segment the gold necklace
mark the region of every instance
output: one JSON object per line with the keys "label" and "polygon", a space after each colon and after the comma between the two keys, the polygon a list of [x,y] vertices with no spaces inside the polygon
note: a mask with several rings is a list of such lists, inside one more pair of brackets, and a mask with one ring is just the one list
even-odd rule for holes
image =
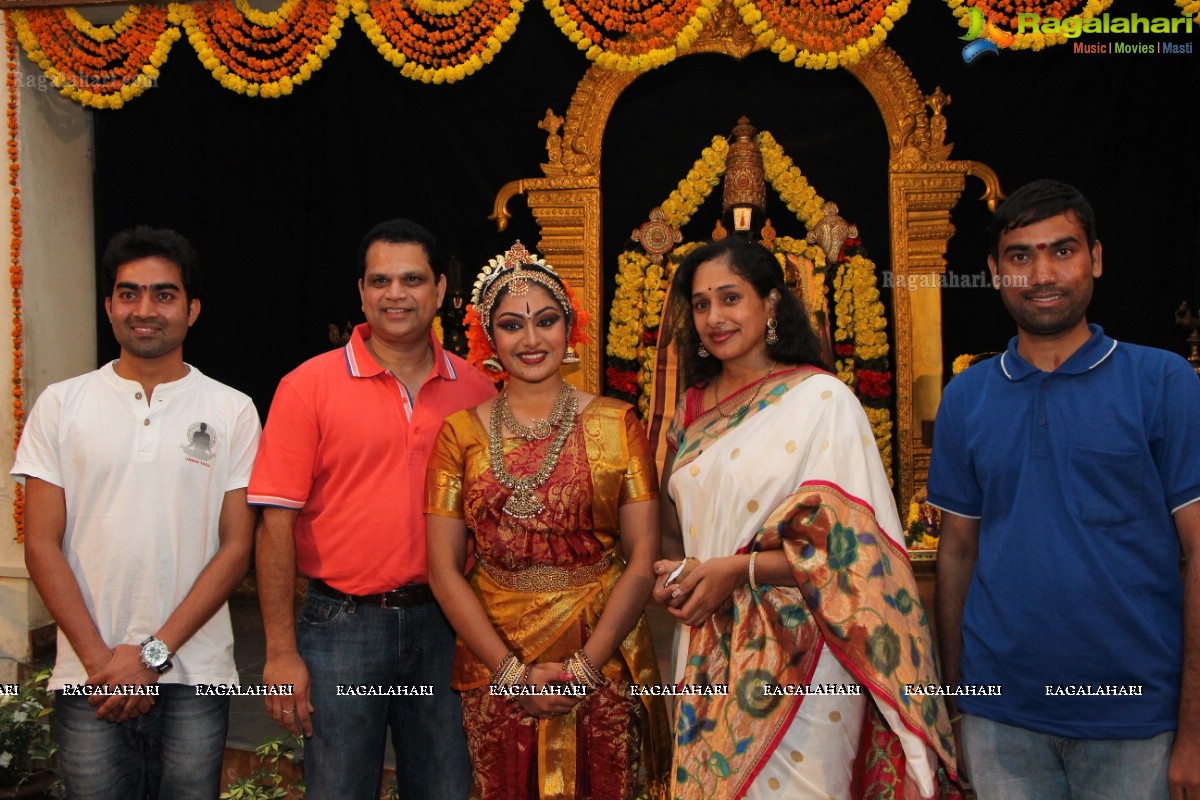
{"label": "gold necklace", "polygon": [[504,400],[501,404],[501,411],[504,425],[517,436],[529,441],[546,439],[550,436],[554,429],[562,425],[568,401],[571,395],[571,386],[564,381],[553,405],[551,413],[546,420],[535,419],[529,426],[521,425],[515,418],[507,398],[506,389],[500,393]]}
{"label": "gold necklace", "polygon": [[548,479],[557,464],[564,445],[575,424],[579,402],[573,391],[569,391],[563,414],[564,419],[550,445],[542,465],[533,475],[519,478],[515,477],[508,472],[504,464],[501,430],[505,412],[511,413],[511,409],[507,409],[507,398],[503,393],[494,400],[490,417],[489,444],[490,466],[498,482],[511,492],[502,509],[504,513],[518,519],[528,519],[536,516],[544,510],[545,504],[535,493]]}
{"label": "gold necklace", "polygon": [[753,392],[747,402],[731,413],[725,412],[718,397],[719,376],[713,380],[713,401],[714,407],[720,416],[727,419],[740,418],[745,415],[778,365],[773,361],[766,372],[756,384]]}

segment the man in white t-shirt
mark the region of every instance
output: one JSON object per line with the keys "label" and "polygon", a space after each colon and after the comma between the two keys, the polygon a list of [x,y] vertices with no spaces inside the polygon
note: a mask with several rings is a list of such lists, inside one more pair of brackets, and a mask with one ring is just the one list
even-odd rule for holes
{"label": "man in white t-shirt", "polygon": [[104,254],[105,309],[120,347],[120,358],[92,372],[48,387],[36,403],[24,429],[12,473],[25,487],[26,562],[31,577],[58,625],[58,651],[51,686],[57,693],[55,717],[61,768],[68,796],[100,800],[152,798],[210,800],[219,794],[220,770],[228,723],[228,697],[197,693],[198,684],[237,684],[227,598],[247,571],[255,517],[245,498],[261,427],[250,398],[205,376],[182,360],[182,342],[200,312],[198,263],[191,245],[176,232],[141,227],[115,235]]}

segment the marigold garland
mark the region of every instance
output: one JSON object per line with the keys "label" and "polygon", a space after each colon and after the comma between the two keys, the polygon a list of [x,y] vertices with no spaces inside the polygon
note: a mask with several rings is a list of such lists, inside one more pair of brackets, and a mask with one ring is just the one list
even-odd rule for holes
{"label": "marigold garland", "polygon": [[819,196],[790,158],[769,132],[763,131],[756,134],[756,140],[763,157],[765,177],[792,213],[810,230],[816,226],[824,216],[825,199]]}
{"label": "marigold garland", "polygon": [[735,0],[734,6],[761,46],[769,46],[782,62],[810,69],[828,69],[856,64],[884,41],[898,19],[907,12],[910,0],[808,0],[804,4],[783,2],[776,0]]}
{"label": "marigold garland", "polygon": [[888,358],[890,347],[887,340],[885,315],[877,284],[875,265],[865,254],[858,241],[851,239],[844,246],[840,268],[834,280],[835,325],[833,338],[838,376],[852,388],[860,398],[872,427],[881,456],[891,480],[892,438],[893,427],[889,408],[893,378]]}
{"label": "marigold garland", "polygon": [[708,147],[703,149],[700,156],[685,176],[660,207],[664,214],[666,223],[679,230],[688,222],[718,183],[725,172],[729,144],[725,136],[715,136]]}
{"label": "marigold garland", "polygon": [[286,0],[277,11],[264,12],[254,9],[244,0],[207,0],[198,3],[173,5],[190,43],[204,66],[223,87],[245,95],[272,98],[291,94],[295,86],[307,80],[321,68],[340,38],[343,23],[350,11],[350,0]]}
{"label": "marigold garland", "polygon": [[[970,10],[978,7],[990,24],[1011,40],[1007,45],[1008,49],[1040,51],[1046,47],[1065,43],[1070,40],[1060,29],[1045,34],[1039,30],[1017,34],[1015,17],[1019,13],[1035,13],[1042,17],[1053,17],[1059,19],[1070,17],[1081,17],[1086,20],[1097,16],[1107,10],[1112,4],[1112,0],[1057,0],[1053,2],[1022,2],[1018,4],[1013,0],[946,0],[961,27],[965,29],[970,27]],[[1175,0],[1188,14],[1200,9],[1200,0]],[[1194,10],[1190,12],[1186,8],[1189,1]]]}
{"label": "marigold garland", "polygon": [[[514,33],[526,0],[285,0],[276,11],[257,11],[244,0],[205,0],[197,4],[131,6],[113,25],[95,26],[70,7],[27,9],[10,15],[20,42],[32,61],[72,100],[93,108],[117,108],[156,84],[160,69],[183,28],[202,63],[224,87],[250,96],[281,97],[312,76],[335,47],[346,17],[351,13],[374,47],[408,79],[437,84],[459,81],[490,63]],[[643,71],[668,63],[689,49],[704,28],[712,24],[721,0],[543,0],[557,28],[592,61],[605,69]],[[827,69],[855,63],[881,45],[896,20],[905,14],[910,0],[804,0],[736,0],[734,5],[761,45],[800,67]],[[1200,10],[1200,0],[1175,0],[1187,14]],[[1092,14],[1107,7],[1112,0],[1086,0]],[[964,0],[946,0],[957,16],[965,15]]]}
{"label": "marigold garland", "polygon": [[[10,383],[11,387],[14,428],[13,446],[15,451],[23,429],[24,414],[22,293],[23,281],[23,270],[21,262],[22,225],[19,177],[20,161],[18,130],[17,41],[12,19],[13,12],[8,12],[5,27],[6,51],[6,78],[7,102],[6,117],[8,133],[7,149],[9,165],[10,203],[10,281],[12,312],[12,341],[13,363]],[[24,541],[24,504],[23,485],[16,484],[14,494],[13,513],[15,540],[19,543]]]}
{"label": "marigold garland", "polygon": [[450,14],[431,13],[426,3],[411,6],[403,0],[353,0],[352,8],[359,25],[380,54],[409,78],[435,84],[456,82],[474,73],[491,61],[513,34],[524,6],[524,0],[477,0],[462,7],[461,12]]}
{"label": "marigold garland", "polygon": [[8,24],[15,28],[16,36],[31,62],[37,65],[63,95],[85,106],[100,109],[116,109],[155,85],[162,65],[180,34],[173,6],[148,5],[141,7],[134,6],[112,25],[95,27],[72,9],[44,8],[13,11],[8,15]]}
{"label": "marigold garland", "polygon": [[543,0],[557,28],[590,59],[605,69],[628,71],[645,71],[670,62],[680,53],[688,50],[704,26],[711,21],[721,0],[647,0],[641,3],[634,0]]}

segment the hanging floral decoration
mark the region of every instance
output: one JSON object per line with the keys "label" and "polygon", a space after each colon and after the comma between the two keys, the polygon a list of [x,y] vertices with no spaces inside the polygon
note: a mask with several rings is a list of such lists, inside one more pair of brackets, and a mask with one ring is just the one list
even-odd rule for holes
{"label": "hanging floral decoration", "polygon": [[867,256],[858,239],[848,239],[843,246],[840,267],[834,281],[835,326],[833,339],[836,371],[841,379],[855,391],[871,424],[884,464],[890,468],[892,457],[892,423],[890,410],[893,378],[888,357],[887,324],[877,284],[875,265]]}
{"label": "hanging floral decoration", "polygon": [[[988,35],[1002,46],[1017,50],[1025,49],[1039,51],[1046,47],[1065,43],[1070,40],[1061,28],[1043,33],[1040,29],[1018,33],[1017,14],[1032,13],[1044,18],[1066,19],[1070,17],[1078,17],[1084,20],[1099,16],[1111,6],[1113,0],[1053,0],[1049,2],[1026,2],[1018,3],[1013,0],[945,0],[962,28],[969,29],[972,23],[972,9],[979,9],[987,23]],[[1176,0],[1177,5],[1181,6],[1185,14],[1200,11],[1200,0]],[[1188,12],[1188,5],[1192,6],[1195,10]]]}
{"label": "hanging floral decoration", "polygon": [[[273,98],[286,95],[320,68],[336,44],[350,12],[380,54],[411,80],[437,84],[459,81],[489,64],[514,34],[526,0],[285,0],[276,11],[257,11],[245,0],[203,0],[197,3],[133,6],[114,24],[96,27],[71,8],[33,8],[7,13],[29,58],[70,98],[92,108],[117,108],[156,84],[160,67],[183,30],[202,63],[225,88],[250,96]],[[556,26],[588,59],[608,70],[644,71],[666,64],[690,49],[702,31],[713,24],[720,0],[543,0]],[[762,45],[800,67],[824,69],[853,64],[879,46],[911,0],[734,0],[736,9]],[[1186,8],[1200,4],[1200,0],[1175,0]],[[982,0],[947,0],[952,7]],[[1088,0],[1106,7],[1111,0]]]}
{"label": "hanging floral decoration", "polygon": [[8,26],[15,28],[17,38],[31,62],[37,65],[62,94],[87,107],[116,109],[156,84],[159,72],[180,32],[174,6],[148,5],[132,7],[112,25],[94,26],[72,8],[42,8],[8,11]]}
{"label": "hanging floral decoration", "polygon": [[[133,6],[112,25],[94,26],[72,8],[35,8],[6,12],[27,55],[67,97],[92,108],[117,108],[156,84],[160,68],[183,28],[204,66],[227,88],[250,96],[280,97],[318,71],[335,46],[349,12],[380,54],[410,79],[435,84],[459,81],[489,64],[514,34],[526,0],[287,0],[274,12],[257,11],[245,0],[204,0],[196,4]],[[592,61],[608,70],[644,71],[666,64],[690,49],[701,32],[713,23],[721,0],[543,0],[557,28]],[[877,48],[908,9],[910,0],[734,0],[734,7],[761,47],[769,47],[782,61],[812,70],[854,65]],[[988,30],[1015,49],[1039,49],[1068,41],[1063,31],[1012,33],[1017,12],[1064,19],[1075,15],[1087,20],[1107,11],[1113,0],[1029,0],[945,0],[962,27],[969,29],[975,8],[988,20]],[[1174,0],[1183,15],[1200,15],[1200,0]]]}
{"label": "hanging floral decoration", "polygon": [[[22,225],[19,177],[20,159],[18,131],[17,42],[14,27],[10,24],[5,26],[7,107],[6,114],[8,136],[7,147],[9,166],[10,202],[10,282],[12,313],[12,346],[13,360],[11,378],[12,403],[14,426],[13,450],[17,447],[23,427],[24,415],[22,298],[23,272],[21,261]],[[24,504],[23,485],[15,484],[13,514],[17,542],[24,542]]]}
{"label": "hanging floral decoration", "polygon": [[770,132],[762,131],[756,135],[756,140],[763,157],[765,177],[789,209],[808,229],[812,229],[823,218],[825,199],[818,195],[815,190],[774,139]]}
{"label": "hanging floral decoration", "polygon": [[907,12],[910,0],[809,0],[803,3],[792,3],[775,0],[734,0],[735,7],[760,44],[769,47],[783,62],[810,69],[831,69],[855,64],[882,43],[898,19]]}
{"label": "hanging floral decoration", "polygon": [[[834,345],[838,377],[857,393],[870,421],[884,464],[890,469],[892,458],[892,384],[884,307],[877,287],[875,267],[856,238],[844,244],[834,282]],[[667,256],[665,266],[655,265],[637,245],[631,246],[618,257],[616,290],[610,311],[606,351],[609,360],[605,376],[607,393],[636,404],[644,419],[648,412],[650,390],[656,364],[658,336],[667,284],[676,267],[699,242],[680,245]],[[769,133],[764,130],[755,137],[763,157],[765,178],[797,218],[810,230],[823,218],[825,202]],[[669,224],[678,229],[689,221],[724,176],[728,141],[716,136],[666,201],[660,204]],[[774,252],[782,270],[788,252],[813,262],[811,296],[824,297],[828,271],[824,250],[799,238],[776,237]],[[814,324],[827,325],[823,312],[810,310]]]}
{"label": "hanging floral decoration", "polygon": [[204,66],[225,88],[253,97],[273,98],[291,94],[295,86],[308,80],[335,48],[350,9],[349,0],[287,0],[274,12],[257,11],[244,0],[205,0],[195,4],[173,4],[192,47]]}
{"label": "hanging floral decoration", "polygon": [[543,0],[553,20],[563,34],[590,59],[606,69],[629,71],[645,71],[665,64],[690,47],[706,23],[711,20],[720,0],[648,0],[644,2],[629,2],[625,0]]}
{"label": "hanging floral decoration", "polygon": [[491,61],[513,34],[524,6],[524,0],[475,0],[471,2],[432,2],[428,0],[412,3],[401,0],[354,0],[352,6],[357,22],[379,53],[408,78],[434,84],[455,82],[473,74]]}

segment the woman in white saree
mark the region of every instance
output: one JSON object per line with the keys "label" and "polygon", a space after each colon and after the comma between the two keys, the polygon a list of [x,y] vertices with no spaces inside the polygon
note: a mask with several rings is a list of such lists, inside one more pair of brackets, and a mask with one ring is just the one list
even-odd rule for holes
{"label": "woman in white saree", "polygon": [[803,309],[786,288],[776,259],[762,247],[731,237],[696,250],[677,270],[672,289],[681,359],[690,388],[674,414],[664,483],[664,554],[654,595],[680,621],[674,678],[685,685],[727,684],[728,696],[700,694],[681,697],[677,717],[672,793],[674,798],[923,798],[953,795],[954,764],[949,720],[939,697],[906,693],[905,686],[937,684],[931,641],[903,544],[900,523],[871,429],[858,400],[842,382],[828,373]]}

